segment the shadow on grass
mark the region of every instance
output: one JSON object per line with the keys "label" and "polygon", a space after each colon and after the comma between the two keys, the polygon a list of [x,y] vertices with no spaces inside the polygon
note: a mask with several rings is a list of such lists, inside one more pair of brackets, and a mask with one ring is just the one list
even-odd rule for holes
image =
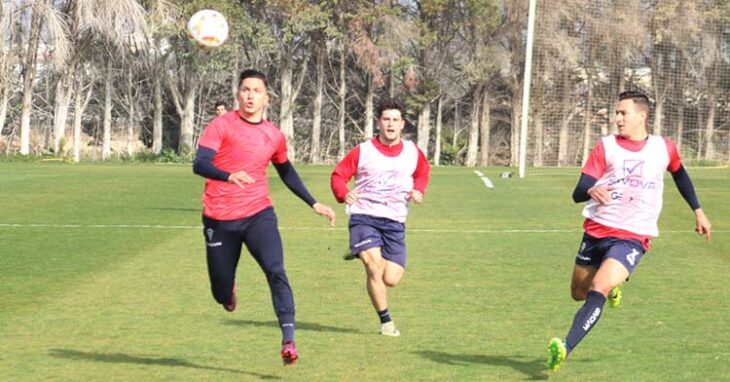
{"label": "shadow on grass", "polygon": [[143,365],[149,365],[192,368],[198,369],[229,372],[257,377],[264,380],[281,379],[277,376],[248,372],[241,370],[200,365],[178,358],[163,358],[131,355],[122,353],[110,353],[88,352],[66,349],[49,349],[49,356],[71,360],[80,360],[110,363],[127,363]]}
{"label": "shadow on grass", "polygon": [[[345,333],[361,334],[362,332],[358,330],[350,328],[344,328],[325,325],[316,323],[300,322],[296,322],[296,330],[304,330],[324,332]],[[225,320],[223,323],[227,325],[238,326],[271,327],[278,328],[279,324],[274,321],[264,321],[242,320]]]}
{"label": "shadow on grass", "polygon": [[545,364],[545,359],[524,360],[523,357],[511,357],[469,354],[451,354],[442,352],[430,351],[417,351],[416,354],[433,361],[449,365],[480,364],[511,367],[513,369],[526,375],[529,380],[548,380],[548,373]]}

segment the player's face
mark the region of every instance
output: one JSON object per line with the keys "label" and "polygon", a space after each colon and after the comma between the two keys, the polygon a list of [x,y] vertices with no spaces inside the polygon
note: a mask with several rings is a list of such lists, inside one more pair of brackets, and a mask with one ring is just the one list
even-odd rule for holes
{"label": "player's face", "polygon": [[226,108],[224,106],[220,105],[221,106],[217,106],[215,110],[216,115],[220,116],[221,115],[226,113]]}
{"label": "player's face", "polygon": [[396,144],[400,141],[401,133],[405,125],[405,122],[399,110],[395,109],[389,109],[383,111],[377,123],[379,130],[379,136],[381,143],[388,145]]}
{"label": "player's face", "polygon": [[638,140],[645,139],[647,134],[646,127],[646,113],[639,109],[632,99],[627,99],[618,102],[616,110],[616,124],[620,135],[625,138],[633,140]]}
{"label": "player's face", "polygon": [[238,90],[237,97],[239,105],[239,113],[246,119],[253,122],[258,122],[262,117],[264,108],[268,103],[268,95],[266,87],[263,81],[258,78],[246,78],[241,83]]}

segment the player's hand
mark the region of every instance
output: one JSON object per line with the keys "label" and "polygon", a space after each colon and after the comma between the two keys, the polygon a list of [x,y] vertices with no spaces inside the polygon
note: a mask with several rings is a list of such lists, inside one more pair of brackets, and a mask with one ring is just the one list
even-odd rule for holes
{"label": "player's hand", "polygon": [[706,241],[710,241],[711,235],[711,224],[709,220],[706,216],[701,208],[695,209],[696,222],[696,226],[695,230],[698,234],[706,236]]}
{"label": "player's hand", "polygon": [[230,174],[227,181],[230,183],[238,185],[241,188],[245,188],[244,184],[251,184],[256,181],[251,177],[244,171],[238,171]]}
{"label": "player's hand", "polygon": [[358,201],[359,198],[356,192],[354,190],[349,192],[348,192],[345,197],[345,203],[349,205],[354,204]]}
{"label": "player's hand", "polygon": [[605,205],[611,202],[612,200],[610,193],[614,188],[609,186],[602,185],[600,186],[594,186],[590,188],[587,192],[590,197],[595,200],[601,204]]}
{"label": "player's hand", "polygon": [[327,218],[331,227],[335,226],[336,215],[333,209],[325,205],[321,204],[317,202],[312,207],[316,213]]}
{"label": "player's hand", "polygon": [[421,204],[423,200],[423,194],[419,191],[414,189],[411,193],[409,199],[416,203],[417,204]]}

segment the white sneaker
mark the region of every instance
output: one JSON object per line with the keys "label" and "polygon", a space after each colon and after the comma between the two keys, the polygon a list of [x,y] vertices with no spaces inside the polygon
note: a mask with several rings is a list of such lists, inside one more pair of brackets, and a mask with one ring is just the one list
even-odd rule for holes
{"label": "white sneaker", "polygon": [[381,327],[380,334],[382,335],[396,337],[400,336],[400,333],[396,328],[393,322],[393,321],[392,321],[382,324],[381,323]]}

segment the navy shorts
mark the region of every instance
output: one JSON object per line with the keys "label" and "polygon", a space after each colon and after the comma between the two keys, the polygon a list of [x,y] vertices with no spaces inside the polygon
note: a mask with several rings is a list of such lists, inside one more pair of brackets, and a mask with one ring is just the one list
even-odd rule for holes
{"label": "navy shorts", "polygon": [[628,270],[630,274],[634,271],[645,252],[644,248],[641,242],[637,240],[627,240],[610,237],[602,238],[596,238],[584,233],[581,245],[575,261],[575,265],[588,266],[598,269],[603,261],[608,258],[614,259],[620,262]]}
{"label": "navy shorts", "polygon": [[390,219],[365,215],[356,215],[351,215],[349,223],[350,245],[350,253],[356,255],[365,250],[376,247],[380,247],[383,258],[387,260],[398,264],[405,268],[406,262],[405,224]]}

